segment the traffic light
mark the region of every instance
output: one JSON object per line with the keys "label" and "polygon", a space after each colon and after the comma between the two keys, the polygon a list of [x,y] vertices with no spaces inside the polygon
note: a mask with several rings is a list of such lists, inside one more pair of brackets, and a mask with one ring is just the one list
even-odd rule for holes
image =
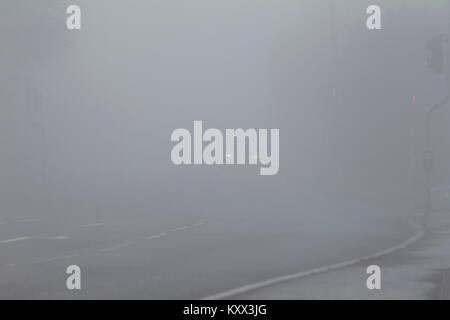
{"label": "traffic light", "polygon": [[445,74],[445,50],[446,36],[442,34],[437,36],[427,42],[427,47],[431,54],[428,58],[428,66],[438,74]]}

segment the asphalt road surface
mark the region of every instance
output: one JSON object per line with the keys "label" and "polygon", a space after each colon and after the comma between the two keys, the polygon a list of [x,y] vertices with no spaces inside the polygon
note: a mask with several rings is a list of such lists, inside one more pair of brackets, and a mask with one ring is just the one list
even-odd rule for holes
{"label": "asphalt road surface", "polygon": [[[160,217],[115,216],[109,219],[101,216],[70,219],[66,217],[41,219],[26,217],[0,220],[0,298],[5,299],[179,299],[197,299],[244,285],[287,274],[348,260],[369,254],[394,245],[408,238],[414,231],[403,219],[387,214],[373,216],[357,212],[348,214],[345,221],[336,216],[285,216],[264,214],[256,218],[249,219],[232,216],[228,218],[186,217]],[[80,265],[82,290],[69,291],[66,287],[66,267],[72,264]]]}

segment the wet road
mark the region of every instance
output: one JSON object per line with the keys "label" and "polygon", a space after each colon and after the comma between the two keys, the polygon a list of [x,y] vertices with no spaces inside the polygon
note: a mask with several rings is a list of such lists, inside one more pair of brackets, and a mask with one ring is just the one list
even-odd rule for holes
{"label": "wet road", "polygon": [[[347,216],[345,222],[333,216],[291,216],[263,215],[257,218],[249,219],[234,217],[223,218],[189,217],[117,217],[111,220],[105,217],[68,219],[64,218],[35,219],[26,217],[0,221],[0,298],[49,299],[91,299],[95,298],[116,299],[196,299],[244,285],[283,275],[343,261],[372,253],[405,240],[414,232],[403,219],[387,215],[374,218],[368,215],[354,213]],[[82,290],[70,291],[66,289],[66,267],[72,264],[80,265]]]}

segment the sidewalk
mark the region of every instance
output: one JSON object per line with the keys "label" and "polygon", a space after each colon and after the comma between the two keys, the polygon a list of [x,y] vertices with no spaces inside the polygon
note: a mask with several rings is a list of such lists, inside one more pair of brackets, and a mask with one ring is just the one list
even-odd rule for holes
{"label": "sidewalk", "polygon": [[[440,214],[436,213],[429,218],[423,220],[421,224],[425,233],[423,237],[416,242],[405,248],[378,258],[353,265],[291,281],[277,284],[230,298],[237,299],[447,299],[450,295],[450,229],[450,213],[444,213]],[[369,290],[366,286],[367,276],[366,267],[373,264],[378,265],[381,269],[381,290]],[[415,220],[420,223],[419,219]]]}

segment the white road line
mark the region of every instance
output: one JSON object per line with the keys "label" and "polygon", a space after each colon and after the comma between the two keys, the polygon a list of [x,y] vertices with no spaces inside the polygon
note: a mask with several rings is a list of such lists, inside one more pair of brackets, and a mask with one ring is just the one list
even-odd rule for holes
{"label": "white road line", "polygon": [[121,244],[108,248],[99,250],[102,252],[107,252],[119,249],[125,247],[129,246],[133,244],[133,242],[129,242]]}
{"label": "white road line", "polygon": [[88,228],[102,226],[106,224],[104,223],[94,223],[90,224],[87,224],[82,227],[84,227]]}
{"label": "white road line", "polygon": [[208,296],[201,300],[214,300],[225,299],[259,289],[265,287],[313,275],[340,268],[349,266],[372,259],[381,257],[408,246],[420,239],[424,233],[423,229],[412,221],[408,219],[407,221],[414,227],[416,231],[415,235],[400,244],[365,257],[347,261],[302,272],[281,276],[255,283],[246,285]]}
{"label": "white road line", "polygon": [[21,241],[30,239],[30,237],[20,237],[16,238],[5,240],[0,241],[0,244],[3,244],[8,243]]}
{"label": "white road line", "polygon": [[187,227],[189,226],[183,226],[175,228],[169,231],[173,232],[176,232],[181,231],[189,228]]}
{"label": "white road line", "polygon": [[165,232],[164,232],[151,236],[149,236],[145,239],[155,239],[166,236],[168,234]]}
{"label": "white road line", "polygon": [[58,240],[69,239],[69,237],[67,236],[54,236],[50,237],[36,237],[36,239],[54,240]]}

